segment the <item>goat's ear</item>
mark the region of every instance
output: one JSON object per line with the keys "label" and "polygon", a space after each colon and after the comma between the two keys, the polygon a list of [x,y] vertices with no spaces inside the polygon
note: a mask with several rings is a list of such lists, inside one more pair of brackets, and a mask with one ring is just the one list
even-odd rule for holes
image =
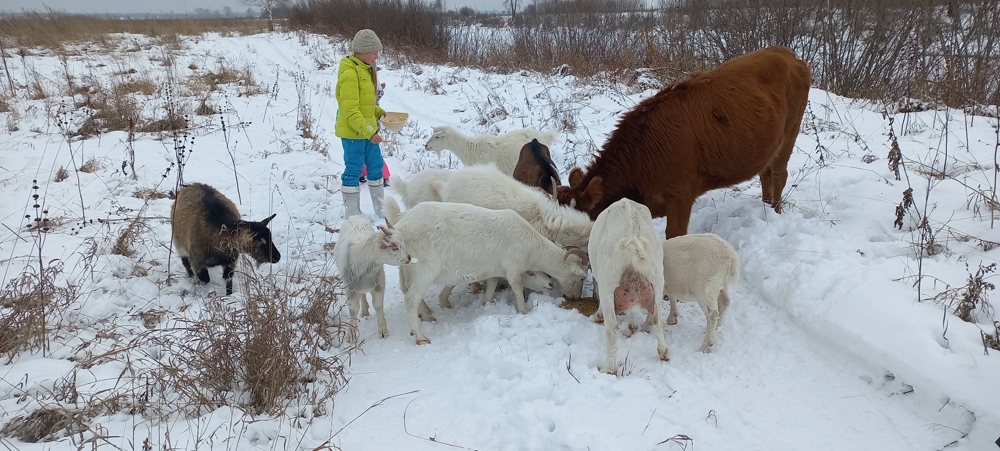
{"label": "goat's ear", "polygon": [[389,248],[389,244],[385,241],[387,240],[381,239],[383,240],[379,240],[379,248],[382,250],[388,249]]}
{"label": "goat's ear", "polygon": [[584,208],[585,211],[591,211],[603,196],[603,179],[600,177],[594,177],[587,186],[583,193],[579,196],[581,200],[581,204]]}
{"label": "goat's ear", "polygon": [[574,187],[582,183],[584,176],[583,171],[578,167],[573,167],[570,171],[568,176],[568,180],[569,186]]}
{"label": "goat's ear", "polygon": [[259,222],[262,226],[266,226],[275,216],[276,218],[276,213]]}

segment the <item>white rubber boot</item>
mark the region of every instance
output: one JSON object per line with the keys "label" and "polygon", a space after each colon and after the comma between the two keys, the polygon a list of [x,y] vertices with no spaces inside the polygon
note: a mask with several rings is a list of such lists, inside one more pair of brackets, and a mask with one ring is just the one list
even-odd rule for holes
{"label": "white rubber boot", "polygon": [[342,193],[345,210],[344,214],[346,219],[352,216],[361,216],[360,201],[360,189],[356,186],[342,186]]}
{"label": "white rubber boot", "polygon": [[377,179],[367,181],[375,216],[378,218],[384,218],[383,206],[384,194],[384,189],[382,185],[382,179]]}

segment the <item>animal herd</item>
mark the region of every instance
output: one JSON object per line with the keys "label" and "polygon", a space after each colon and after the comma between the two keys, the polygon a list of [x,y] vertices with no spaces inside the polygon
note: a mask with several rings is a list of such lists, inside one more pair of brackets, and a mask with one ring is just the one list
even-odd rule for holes
{"label": "animal herd", "polygon": [[[670,297],[668,324],[676,324],[678,299],[698,301],[707,319],[702,351],[709,352],[730,301],[727,288],[739,278],[739,257],[732,245],[714,234],[686,234],[694,199],[709,190],[725,187],[760,176],[763,201],[780,214],[789,160],[807,101],[811,75],[807,66],[785,47],[771,47],[738,57],[667,87],[624,114],[602,148],[586,169],[572,167],[565,187],[548,151],[558,138],[556,132],[525,129],[501,135],[466,136],[452,127],[436,127],[424,148],[430,152],[452,151],[464,165],[458,170],[426,169],[407,178],[393,175],[392,186],[406,210],[392,196],[385,199],[385,225],[374,226],[367,217],[346,217],[333,253],[338,272],[347,292],[353,342],[357,340],[357,316],[368,312],[365,294],[371,293],[381,338],[389,336],[384,315],[385,265],[399,266],[399,285],[404,297],[410,331],[418,345],[431,342],[421,331],[421,322],[435,319],[423,296],[433,284],[443,285],[438,306],[450,308],[449,295],[458,284],[486,283],[482,302],[490,302],[502,278],[512,287],[518,313],[527,313],[526,290],[548,291],[556,287],[567,298],[580,298],[586,277],[592,273],[599,309],[594,320],[605,322],[609,353],[602,371],[615,373],[618,314],[628,314],[627,336],[639,328],[655,334],[659,359],[670,359],[663,332],[662,298]],[[207,267],[223,264],[228,295],[232,290],[231,276],[239,253],[248,253],[259,263],[280,260],[266,225],[274,216],[259,222],[241,221],[233,203],[208,185],[194,184],[179,190],[171,216],[174,242],[189,276],[208,283]],[[666,240],[659,239],[651,220],[667,217]],[[636,325],[636,313],[646,311],[644,324]]]}

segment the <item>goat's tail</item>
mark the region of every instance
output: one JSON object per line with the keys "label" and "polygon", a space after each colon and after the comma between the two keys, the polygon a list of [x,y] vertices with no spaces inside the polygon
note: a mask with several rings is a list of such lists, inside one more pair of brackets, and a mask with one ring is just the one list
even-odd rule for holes
{"label": "goat's tail", "polygon": [[616,251],[626,259],[626,261],[634,263],[636,267],[643,267],[648,266],[649,258],[647,248],[649,245],[648,240],[637,236],[622,238],[616,245]]}
{"label": "goat's tail", "polygon": [[394,228],[403,214],[394,196],[385,196],[384,201],[385,214],[386,214],[385,218],[390,225],[391,223]]}
{"label": "goat's tail", "polygon": [[398,175],[394,175],[389,177],[389,182],[391,183],[392,189],[394,192],[404,199],[407,199],[408,195],[408,182]]}
{"label": "goat's tail", "polygon": [[542,131],[540,136],[538,139],[541,143],[547,146],[551,146],[558,140],[559,136],[558,130],[548,130]]}
{"label": "goat's tail", "polygon": [[432,180],[429,184],[429,189],[432,195],[432,199],[439,201],[443,201],[443,193],[445,189],[445,182],[438,180]]}

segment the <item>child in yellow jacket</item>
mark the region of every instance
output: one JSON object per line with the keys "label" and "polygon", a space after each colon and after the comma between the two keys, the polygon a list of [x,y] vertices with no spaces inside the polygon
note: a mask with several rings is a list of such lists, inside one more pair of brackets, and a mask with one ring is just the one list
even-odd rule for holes
{"label": "child in yellow jacket", "polygon": [[376,217],[383,217],[382,204],[383,197],[382,170],[384,163],[379,145],[383,141],[378,129],[378,120],[386,113],[376,102],[376,84],[374,64],[383,46],[375,32],[369,29],[363,29],[356,34],[352,42],[352,54],[343,58],[340,62],[335,93],[338,104],[338,109],[335,134],[342,139],[345,168],[341,178],[346,217],[361,215],[359,180],[363,164],[369,168],[368,187]]}

